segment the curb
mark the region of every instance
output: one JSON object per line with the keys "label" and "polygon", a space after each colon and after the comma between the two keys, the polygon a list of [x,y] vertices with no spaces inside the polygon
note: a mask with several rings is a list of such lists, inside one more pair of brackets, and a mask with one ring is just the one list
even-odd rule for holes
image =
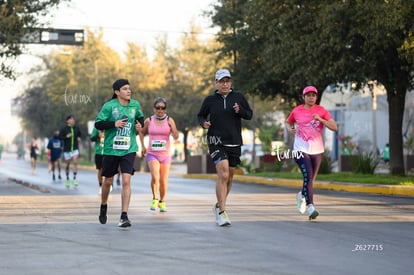
{"label": "curb", "polygon": [[[363,184],[349,183],[335,182],[317,181],[314,185],[314,189],[322,189],[336,191],[340,191],[360,193],[365,193],[389,195],[414,196],[414,186],[385,185],[373,184]],[[302,180],[295,180],[275,178],[269,178],[250,176],[234,175],[234,181],[258,184],[264,184],[269,185],[291,187],[298,188],[302,187]],[[180,175],[186,178],[215,179],[218,177],[214,174],[182,174]]]}

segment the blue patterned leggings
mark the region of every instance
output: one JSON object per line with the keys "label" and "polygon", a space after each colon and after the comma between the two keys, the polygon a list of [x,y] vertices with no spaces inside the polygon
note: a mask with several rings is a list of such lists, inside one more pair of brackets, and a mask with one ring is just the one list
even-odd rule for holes
{"label": "blue patterned leggings", "polygon": [[303,183],[302,194],[306,200],[306,204],[313,204],[313,183],[317,175],[322,161],[323,153],[314,155],[310,155],[302,152],[301,157],[295,158],[295,162],[296,162],[303,176]]}

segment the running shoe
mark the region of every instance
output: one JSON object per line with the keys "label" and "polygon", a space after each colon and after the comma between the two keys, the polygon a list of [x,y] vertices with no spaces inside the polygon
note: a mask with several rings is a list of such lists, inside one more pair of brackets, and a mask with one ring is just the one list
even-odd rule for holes
{"label": "running shoe", "polygon": [[57,180],[56,179],[54,173],[52,177],[53,181]]}
{"label": "running shoe", "polygon": [[215,219],[217,224],[218,224],[219,216],[219,207],[217,202],[213,207],[213,212],[215,215]]}
{"label": "running shoe", "polygon": [[230,221],[226,212],[227,211],[223,211],[222,213],[218,215],[218,225],[221,226],[229,226],[231,225],[231,221]]}
{"label": "running shoe", "polygon": [[69,188],[70,188],[70,181],[68,178],[66,181],[66,187]]}
{"label": "running shoe", "polygon": [[298,192],[297,197],[297,211],[302,214],[304,214],[306,211],[306,201],[301,192]]}
{"label": "running shoe", "polygon": [[308,210],[309,220],[316,219],[319,214],[319,212],[314,208],[315,207],[311,204],[308,205]]}
{"label": "running shoe", "polygon": [[100,207],[100,211],[99,220],[101,224],[106,224],[107,220],[107,205],[101,205]]}
{"label": "running shoe", "polygon": [[58,174],[58,180],[61,180],[62,179],[60,174],[59,176]]}
{"label": "running shoe", "polygon": [[150,210],[155,211],[159,205],[159,203],[158,199],[153,199],[150,207]]}
{"label": "running shoe", "polygon": [[118,227],[124,228],[132,226],[131,225],[131,223],[129,219],[127,218],[129,217],[122,217],[119,222],[118,225]]}
{"label": "running shoe", "polygon": [[72,182],[73,185],[76,189],[78,187],[78,183],[76,179],[73,179]]}
{"label": "running shoe", "polygon": [[159,202],[160,213],[161,212],[167,212],[167,210],[165,202],[163,201],[164,202]]}

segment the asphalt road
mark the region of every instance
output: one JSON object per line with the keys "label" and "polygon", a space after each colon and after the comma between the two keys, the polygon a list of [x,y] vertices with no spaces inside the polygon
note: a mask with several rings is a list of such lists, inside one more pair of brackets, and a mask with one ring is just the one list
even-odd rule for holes
{"label": "asphalt road", "polygon": [[316,206],[321,214],[317,220],[310,222],[305,215],[297,214],[295,207],[295,188],[236,182],[229,197],[228,212],[233,226],[224,228],[216,226],[211,208],[215,201],[214,181],[210,179],[188,179],[180,176],[180,167],[172,167],[167,204],[169,212],[163,213],[150,211],[151,194],[149,184],[149,173],[138,173],[133,177],[131,205],[129,215],[133,225],[127,230],[116,227],[120,212],[120,187],[116,186],[110,196],[107,225],[102,225],[98,223],[99,204],[98,187],[95,171],[79,171],[79,187],[67,189],[63,182],[53,182],[46,166],[38,166],[35,176],[30,173],[30,163],[6,155],[0,167],[0,274],[339,274],[412,274],[411,261],[414,244],[414,198],[317,190],[315,197]]}

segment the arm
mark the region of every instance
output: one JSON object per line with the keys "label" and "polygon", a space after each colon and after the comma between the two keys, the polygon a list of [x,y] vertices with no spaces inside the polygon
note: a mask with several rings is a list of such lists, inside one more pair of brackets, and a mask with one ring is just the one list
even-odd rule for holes
{"label": "arm", "polygon": [[289,122],[287,119],[285,122],[285,126],[288,132],[289,133],[293,135],[295,135],[296,131],[295,127],[295,123],[293,122]]}
{"label": "arm", "polygon": [[325,119],[324,119],[317,114],[314,114],[313,117],[314,119],[319,121],[325,126],[329,129],[333,131],[337,131],[338,129],[336,122],[331,118],[327,120]]}
{"label": "arm", "polygon": [[207,101],[208,97],[206,98],[205,98],[203,102],[199,112],[197,115],[198,121],[201,127],[205,129],[207,129],[209,128],[211,124],[209,120],[208,122],[209,109],[207,105]]}
{"label": "arm", "polygon": [[98,139],[99,135],[99,131],[95,128],[94,128],[90,136],[90,140],[94,142],[96,142]]}
{"label": "arm", "polygon": [[[120,127],[120,123],[121,119],[116,121],[111,121],[110,118],[112,115],[112,111],[110,107],[109,108],[107,104],[104,104],[98,114],[95,121],[95,128],[98,130],[103,130],[115,128]],[[125,125],[121,126],[124,127]]]}
{"label": "arm", "polygon": [[171,117],[169,117],[169,121],[168,122],[171,129],[171,132],[174,139],[177,140],[179,136],[178,130],[177,130],[175,122]]}
{"label": "arm", "polygon": [[144,136],[147,131],[149,125],[150,119],[148,118],[144,120],[144,125],[141,130],[139,134],[141,144],[142,148],[142,155],[145,156],[147,151],[147,149],[144,142]]}
{"label": "arm", "polygon": [[250,106],[249,105],[248,101],[246,99],[243,95],[244,94],[240,94],[241,96],[239,111],[238,112],[241,118],[248,120],[251,120],[253,116],[253,112]]}

